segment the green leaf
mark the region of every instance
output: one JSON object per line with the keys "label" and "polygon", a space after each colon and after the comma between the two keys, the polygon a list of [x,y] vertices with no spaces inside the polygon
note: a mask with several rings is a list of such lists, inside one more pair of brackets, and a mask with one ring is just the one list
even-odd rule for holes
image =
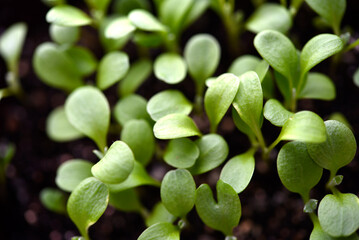
{"label": "green leaf", "polygon": [[254,150],[250,150],[245,153],[236,156],[231,158],[225,165],[222,170],[220,175],[220,179],[224,182],[228,184],[238,193],[242,192],[249,184],[254,172],[255,167]]}
{"label": "green leaf", "polygon": [[151,160],[155,150],[155,141],[152,128],[149,123],[142,119],[138,120],[134,119],[127,122],[123,127],[121,134],[121,140],[127,144],[133,152],[135,159],[143,165],[146,166]]}
{"label": "green leaf", "polygon": [[350,163],[355,156],[357,147],[355,138],[353,134],[349,128],[344,124],[340,122],[333,120],[325,121],[326,132],[327,138],[325,142],[314,144],[307,144],[309,154],[318,165],[335,173],[342,167]]}
{"label": "green leaf", "polygon": [[194,165],[190,168],[188,170],[194,175],[202,174],[215,168],[222,164],[227,157],[229,152],[228,144],[226,142],[223,137],[217,134],[209,134],[202,137],[195,142],[200,151],[200,154]]}
{"label": "green leaf", "polygon": [[132,35],[130,34],[124,36],[120,38],[108,38],[106,35],[107,28],[115,21],[119,18],[117,17],[119,16],[113,15],[103,19],[100,23],[99,28],[99,37],[102,45],[106,53],[116,51],[124,47],[126,44],[130,39]]}
{"label": "green leaf", "polygon": [[324,232],[319,223],[318,223],[314,225],[314,228],[310,236],[310,239],[308,240],[359,240],[359,236],[355,233],[351,235],[348,237],[338,237],[340,238],[330,236],[330,235],[325,232]]}
{"label": "green leaf", "polygon": [[238,128],[238,130],[245,134],[250,138],[255,139],[255,136],[253,132],[249,126],[241,119],[234,107],[232,107],[232,117],[236,127]]}
{"label": "green leaf", "polygon": [[136,45],[141,46],[147,48],[159,48],[162,44],[166,44],[164,42],[165,40],[163,36],[165,36],[164,35],[158,32],[137,32],[134,34],[133,41]]}
{"label": "green leaf", "polygon": [[176,217],[169,213],[165,206],[164,206],[162,202],[158,202],[152,210],[152,211],[146,220],[146,226],[149,227],[157,223],[165,222],[172,223],[176,220]]}
{"label": "green leaf", "polygon": [[177,139],[174,139],[170,140],[164,154],[164,161],[168,164],[174,167],[179,168],[188,168],[194,165],[194,164],[200,153],[199,149],[195,143],[189,139],[187,138],[181,138]]}
{"label": "green leaf", "polygon": [[196,197],[195,204],[197,212],[203,222],[208,226],[214,229],[221,231],[224,235],[228,236],[232,236],[232,229],[238,225],[241,214],[241,204],[238,196],[234,189],[230,185],[225,183],[221,180],[219,180],[216,187],[217,189],[217,203],[213,197],[212,192],[210,188],[207,184],[202,184],[196,191]]}
{"label": "green leaf", "polygon": [[27,26],[25,23],[19,22],[21,23],[15,23],[5,30],[0,37],[0,54],[4,59],[6,61],[8,69],[14,72],[17,67],[18,62],[20,58],[24,43],[27,31]]}
{"label": "green leaf", "polygon": [[158,187],[160,186],[159,182],[153,179],[147,172],[143,165],[135,161],[134,163],[134,167],[131,173],[127,179],[123,182],[119,184],[110,184],[108,185],[110,189],[111,192],[116,192],[121,191],[139,186],[146,185],[156,186]]}
{"label": "green leaf", "polygon": [[334,237],[345,237],[350,235],[354,233],[359,227],[359,200],[357,196],[353,194],[343,194],[338,192],[334,195],[328,193],[322,200],[319,205],[318,212],[319,221],[321,226],[325,232]]}
{"label": "green leaf", "polygon": [[149,77],[152,72],[152,65],[151,61],[144,59],[136,61],[131,65],[129,70],[127,74],[123,80],[119,83],[119,92],[122,97],[124,97],[131,94],[135,92],[142,83]]}
{"label": "green leaf", "polygon": [[249,71],[254,71],[258,64],[259,64],[261,60],[257,57],[252,55],[242,55],[234,60],[230,66],[228,70],[229,73],[232,73],[236,75],[236,76],[240,76],[245,73]]}
{"label": "green leaf", "polygon": [[341,113],[339,112],[335,112],[331,114],[328,118],[328,120],[335,120],[340,122],[346,125],[349,129],[353,130],[353,129],[347,118]]}
{"label": "green leaf", "polygon": [[274,125],[280,127],[282,127],[288,119],[294,115],[295,114],[285,109],[279,101],[275,99],[271,99],[266,102],[266,103],[263,111],[264,117]]}
{"label": "green leaf", "polygon": [[77,46],[73,46],[67,49],[66,48],[66,53],[69,55],[76,67],[81,76],[87,76],[93,74],[97,67],[97,60],[96,58],[91,51],[86,48]]}
{"label": "green leaf", "polygon": [[161,22],[162,22],[172,30],[170,31],[177,35],[180,33],[183,28],[183,23],[185,18],[189,12],[192,6],[194,1],[192,0],[182,0],[180,5],[177,0],[165,0],[161,5],[159,9],[159,14]]}
{"label": "green leaf", "polygon": [[290,40],[290,39],[281,33],[273,30],[266,30],[261,32],[255,37],[254,41],[254,45],[261,56],[277,71],[286,77],[290,82],[295,83],[297,80],[299,62],[296,48]]}
{"label": "green leaf", "polygon": [[36,73],[40,79],[47,85],[68,91],[71,91],[80,86],[83,85],[83,81],[77,69],[75,64],[70,57],[64,52],[59,49],[55,44],[51,43],[43,43],[36,48],[33,59],[33,66]]}
{"label": "green leaf", "polygon": [[104,14],[106,11],[111,1],[112,0],[85,0],[85,1],[89,8],[93,11],[98,11],[102,13],[100,14]]}
{"label": "green leaf", "polygon": [[220,46],[217,40],[213,36],[206,34],[197,34],[190,39],[187,43],[184,50],[184,56],[187,63],[188,69],[191,76],[195,81],[197,85],[203,86],[206,79],[212,76],[216,69],[219,63],[221,51]]}
{"label": "green leaf", "polygon": [[54,212],[61,214],[67,214],[66,208],[67,196],[62,192],[56,189],[50,188],[46,188],[40,191],[40,199],[42,204],[48,209]]}
{"label": "green leaf", "polygon": [[133,153],[127,144],[121,141],[115,141],[110,147],[107,151],[102,159],[92,167],[91,171],[93,175],[101,181],[107,184],[117,184],[122,182],[127,179],[134,167],[134,161],[135,161]]}
{"label": "green leaf", "polygon": [[122,79],[126,74],[129,68],[129,59],[126,53],[120,52],[111,52],[107,54],[101,59],[101,60],[99,64],[96,82],[97,86],[102,90],[104,90],[111,86]]}
{"label": "green leaf", "polygon": [[292,86],[289,85],[293,84],[289,82],[287,78],[278,72],[276,71],[274,71],[274,75],[275,81],[280,91],[284,98],[286,104],[289,105],[289,104],[291,100],[293,91],[291,88]]}
{"label": "green leaf", "polygon": [[285,33],[291,28],[292,24],[292,18],[290,12],[286,8],[279,4],[269,3],[265,3],[255,10],[255,12],[251,15],[247,21],[246,26],[247,29],[255,33],[258,33],[264,30],[275,30],[280,32]]}
{"label": "green leaf", "polygon": [[135,26],[131,24],[130,20],[126,17],[118,17],[109,23],[105,31],[105,36],[108,38],[112,38],[117,39],[122,38],[129,35],[135,31],[136,29],[136,27]]}
{"label": "green leaf", "polygon": [[64,5],[59,5],[54,7],[49,10],[46,16],[46,21],[50,23],[54,23],[58,25],[67,26],[71,27],[74,26],[81,26],[88,25],[92,23],[92,20],[86,13],[79,9],[70,5]]}
{"label": "green leaf", "polygon": [[82,181],[71,194],[68,200],[67,206],[67,210],[70,218],[74,222],[81,234],[85,239],[89,239],[88,233],[87,231],[90,226],[97,222],[97,221],[106,210],[109,198],[109,191],[106,185],[95,178],[91,177]]}
{"label": "green leaf", "polygon": [[86,86],[77,89],[68,97],[65,103],[65,109],[67,117],[70,123],[78,130],[82,133],[90,138],[95,141],[101,151],[103,151],[106,145],[106,141],[110,120],[110,111],[109,104],[106,98],[102,92],[96,88],[91,86]]}
{"label": "green leaf", "polygon": [[300,55],[301,74],[303,75],[316,65],[324,60],[329,57],[339,52],[343,47],[343,43],[340,37],[332,34],[321,34],[314,37],[306,43],[302,50],[301,57]]}
{"label": "green leaf", "polygon": [[259,129],[261,125],[261,121],[263,104],[263,95],[260,81],[257,74],[251,71],[244,74],[239,77],[240,82],[239,86],[238,91],[234,99],[233,104],[234,107],[237,111],[241,119],[251,128],[253,132],[256,132],[256,129]]}
{"label": "green leaf", "polygon": [[63,106],[62,106],[55,108],[50,114],[47,119],[46,124],[46,130],[47,134],[51,140],[59,142],[63,142],[75,140],[80,138],[84,135],[71,125],[66,116],[66,114]]}
{"label": "green leaf", "polygon": [[57,186],[61,189],[68,192],[72,192],[83,180],[89,177],[92,177],[91,169],[93,165],[91,162],[85,160],[79,159],[72,159],[61,164],[57,171],[56,177],[55,181]]}
{"label": "green leaf", "polygon": [[114,116],[118,123],[119,123],[123,126],[128,122],[132,120],[139,119],[143,119],[148,121],[152,121],[146,110],[147,102],[142,96],[135,94],[133,94],[119,100],[116,104],[113,110]]}
{"label": "green leaf", "polygon": [[207,9],[210,5],[210,0],[195,0],[197,1],[193,1],[192,7],[190,9],[185,18],[183,23],[182,24],[182,28],[184,29],[198,19]]}
{"label": "green leaf", "polygon": [[159,139],[172,139],[185,137],[196,136],[200,136],[201,133],[196,125],[192,119],[186,115],[179,113],[175,113],[173,114],[167,115],[156,122],[153,129],[155,137]]}
{"label": "green leaf", "polygon": [[156,121],[170,114],[174,114],[175,113],[179,114],[188,115],[192,110],[192,105],[190,101],[183,95],[183,93],[177,90],[165,90],[154,95],[149,101],[147,105],[147,111],[150,115],[153,120]]}
{"label": "green leaf", "polygon": [[128,212],[135,212],[140,213],[142,209],[142,205],[136,192],[135,189],[127,189],[127,190],[116,192],[110,192],[109,204],[113,206],[118,210]]}
{"label": "green leaf", "polygon": [[311,158],[308,153],[305,143],[295,141],[286,144],[282,147],[278,155],[277,161],[277,165],[278,173],[282,183],[289,191],[301,194],[301,196],[305,197],[309,196],[309,192],[320,180],[322,175],[323,169],[316,164]]}
{"label": "green leaf", "polygon": [[325,126],[323,120],[316,114],[312,112],[308,111],[302,111],[296,113],[286,121],[278,138],[282,140],[296,140],[308,143],[308,142],[313,143],[318,143],[326,141],[326,135]]}
{"label": "green leaf", "polygon": [[239,78],[232,74],[228,73],[220,75],[216,80],[207,90],[204,99],[205,109],[210,122],[212,132],[215,132],[219,123],[224,116],[228,109],[231,105],[237,93],[239,86]]}
{"label": "green leaf", "polygon": [[112,11],[121,15],[128,15],[132,10],[139,9],[144,9],[150,11],[151,9],[151,5],[148,0],[123,0],[119,1],[115,1],[113,7]]}
{"label": "green leaf", "polygon": [[162,202],[169,212],[175,216],[183,218],[193,208],[195,201],[196,185],[193,178],[191,174],[188,170],[182,169],[178,169],[169,171],[164,177],[161,184],[161,190],[160,188]]}
{"label": "green leaf", "polygon": [[154,73],[157,78],[169,84],[176,84],[180,82],[186,77],[187,69],[186,63],[180,55],[173,53],[164,53],[157,57],[154,64]]}
{"label": "green leaf", "polygon": [[304,98],[326,100],[334,100],[336,95],[336,91],[335,86],[330,78],[323,74],[319,73],[313,73],[308,73],[306,83],[304,87],[300,92],[298,98]]}
{"label": "green leaf", "polygon": [[166,222],[162,222],[153,225],[146,229],[138,238],[138,240],[179,240],[180,238],[180,232],[178,227]]}
{"label": "green leaf", "polygon": [[129,19],[134,26],[141,30],[155,32],[159,31],[160,32],[165,32],[166,30],[166,26],[165,26],[160,22],[149,12],[145,10],[141,9],[138,9],[131,11],[129,15],[128,14]]}
{"label": "green leaf", "polygon": [[340,32],[340,25],[345,11],[346,5],[346,0],[338,0],[334,1],[330,0],[306,0],[307,4],[316,12],[329,23],[337,34],[341,33]]}
{"label": "green leaf", "polygon": [[51,39],[57,43],[60,44],[72,44],[76,43],[79,39],[80,35],[80,31],[79,27],[71,27],[63,26],[55,24],[51,24],[50,27],[49,31]]}

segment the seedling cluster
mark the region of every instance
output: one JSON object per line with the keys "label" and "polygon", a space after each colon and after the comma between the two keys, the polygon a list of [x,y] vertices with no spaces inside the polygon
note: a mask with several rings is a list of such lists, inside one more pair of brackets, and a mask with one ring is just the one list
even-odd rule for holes
{"label": "seedling cluster", "polygon": [[[307,213],[314,225],[310,240],[337,239],[359,239],[356,232],[359,227],[359,198],[352,193],[341,193],[337,187],[346,178],[336,173],[352,161],[356,153],[356,140],[349,126],[336,120],[324,120],[316,113],[306,110],[298,111],[298,101],[305,99],[333,100],[336,96],[336,89],[331,79],[323,73],[310,71],[322,61],[332,61],[334,68],[343,53],[354,48],[359,41],[349,44],[347,35],[341,36],[341,23],[346,7],[346,0],[281,0],[279,4],[253,0],[255,10],[249,17],[245,17],[233,0],[181,0],[154,0],[152,4],[146,0],[85,0],[86,12],[61,0],[45,0],[51,7],[47,14],[52,42],[45,42],[38,46],[33,57],[33,67],[39,79],[49,86],[62,90],[68,94],[65,104],[51,111],[47,121],[47,134],[53,140],[61,143],[87,137],[94,141],[97,147],[94,152],[100,161],[94,163],[84,159],[68,160],[59,166],[55,182],[60,190],[48,188],[41,191],[41,200],[46,207],[60,214],[67,214],[77,227],[81,236],[73,239],[90,239],[88,228],[97,222],[109,205],[121,211],[137,212],[142,216],[147,227],[138,238],[139,240],[156,239],[180,239],[180,235],[191,223],[187,218],[188,212],[195,211],[206,226],[221,232],[228,239],[236,239],[232,230],[239,224],[242,210],[239,194],[245,190],[255,173],[255,161],[276,162],[279,177],[284,186],[291,192],[298,193],[303,200],[303,211]],[[222,49],[217,39],[208,33],[195,34],[181,47],[182,33],[206,12],[211,10],[216,13],[226,29],[228,44],[236,58],[226,72],[214,76],[221,61]],[[305,3],[315,11],[323,24],[334,32],[316,35],[300,47],[293,43],[289,33],[297,13]],[[9,90],[1,90],[2,97],[8,91],[18,94],[17,79],[19,54],[26,30],[24,24],[17,24],[0,38],[0,52],[7,62],[12,79]],[[226,139],[217,130],[224,116],[230,116],[239,132],[249,137],[250,147],[243,153],[233,156]],[[83,26],[92,27],[98,34],[104,54],[100,59],[89,49],[78,44]],[[152,74],[171,88],[158,92],[148,99],[135,93]],[[145,208],[138,194],[138,186],[149,186],[160,188],[160,200],[151,211]],[[241,36],[246,30],[256,34],[253,44],[259,55],[238,55]],[[311,199],[310,191],[321,181],[323,170],[331,172],[326,187],[331,192],[320,199]],[[172,167],[161,179],[154,179],[147,170],[153,160]],[[198,186],[195,180],[197,176],[211,171],[218,167],[222,169],[214,187],[207,182]],[[262,134],[263,121],[268,121],[274,129],[281,128],[273,143],[267,144],[268,138]],[[182,81],[193,81],[194,95],[190,97],[176,88]],[[113,108],[103,92],[117,87],[119,98]],[[125,47],[131,41],[138,53],[138,59],[130,59]],[[19,35],[16,50],[6,46],[15,35]],[[119,137],[115,142],[108,142],[109,135]],[[209,123],[209,127],[199,125],[199,120]],[[278,149],[278,157],[271,154],[274,147]]]}

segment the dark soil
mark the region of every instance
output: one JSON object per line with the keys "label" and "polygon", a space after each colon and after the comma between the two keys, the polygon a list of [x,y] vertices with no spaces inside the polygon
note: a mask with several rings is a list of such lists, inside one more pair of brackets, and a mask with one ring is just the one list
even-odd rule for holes
{"label": "dark soil", "polygon": [[[0,239],[14,240],[37,239],[49,239],[54,240],[69,239],[78,233],[73,223],[66,217],[46,210],[39,201],[39,192],[46,187],[56,187],[54,180],[58,166],[63,162],[72,158],[83,158],[94,162],[97,158],[91,153],[95,146],[90,140],[84,139],[68,143],[57,143],[50,141],[45,132],[46,117],[53,108],[64,103],[66,95],[43,84],[34,74],[31,62],[33,53],[37,45],[48,40],[48,25],[45,21],[46,7],[39,1],[17,0],[0,0],[0,34],[13,23],[23,21],[28,24],[29,29],[21,62],[21,82],[26,94],[22,101],[12,97],[0,101],[0,149],[10,142],[16,144],[16,154],[6,173],[7,196],[1,196],[0,217],[2,224],[0,228]],[[240,239],[291,239],[295,240],[308,239],[312,228],[310,218],[302,212],[303,203],[298,195],[288,192],[280,182],[275,165],[276,151],[271,162],[265,164],[258,155],[255,174],[247,189],[240,196],[242,207],[242,217],[239,225],[233,232]],[[359,88],[353,84],[352,76],[359,64],[359,49],[355,49],[344,55],[337,69],[333,69],[329,61],[319,65],[315,70],[330,75],[337,87],[337,97],[335,101],[328,102],[308,100],[300,102],[299,108],[314,111],[326,120],[332,112],[342,112],[350,122],[358,140],[359,126]],[[99,221],[89,231],[93,239],[136,239],[145,228],[143,221],[140,216],[136,214],[119,212],[109,207]],[[217,73],[224,73],[233,59],[227,46],[223,27],[216,15],[209,10],[197,23],[189,28],[183,35],[182,45],[195,33],[206,32],[213,34],[221,43],[223,52],[221,65]],[[312,27],[312,20],[315,15],[307,6],[303,6],[296,19],[290,36],[302,44],[320,32]],[[221,234],[204,226],[194,210],[188,216],[190,227],[181,233],[181,239],[197,239],[201,240],[224,239]],[[229,118],[222,122],[219,130],[230,145],[230,156],[243,152],[248,148],[249,144],[245,136],[237,131]],[[359,193],[359,163],[357,155],[350,165],[342,169],[339,173],[344,175],[344,180],[340,187],[341,192]],[[359,37],[359,23],[357,15],[359,11],[359,1],[349,0],[343,27],[353,32],[353,40]],[[159,190],[152,187],[140,187],[139,191],[145,206],[151,208],[159,198]],[[138,92],[148,98],[161,89],[168,88],[151,77]],[[254,35],[246,32],[241,38],[242,53],[257,54],[252,44]],[[196,179],[197,183],[206,182],[214,186],[221,169],[216,169]],[[84,28],[84,35],[89,38],[83,39],[81,43],[93,49],[97,54],[101,55],[93,40],[92,30]],[[149,172],[160,177],[170,168],[161,163],[155,162],[149,166]],[[321,199],[325,193],[324,184],[328,177],[326,172],[321,182],[312,193],[312,198]],[[178,86],[189,98],[193,98],[193,83],[188,79]],[[268,142],[272,141],[279,130],[265,123],[264,127]],[[0,88],[5,86],[5,63],[0,59]],[[105,92],[112,105],[116,102],[115,88]],[[239,7],[248,14],[253,10],[248,1]],[[137,56],[128,46],[131,61]],[[119,136],[111,136],[115,139]]]}

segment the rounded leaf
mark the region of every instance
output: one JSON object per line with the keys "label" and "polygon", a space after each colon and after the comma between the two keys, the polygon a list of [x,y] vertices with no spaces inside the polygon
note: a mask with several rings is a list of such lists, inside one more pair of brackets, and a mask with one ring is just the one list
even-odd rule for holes
{"label": "rounded leaf", "polygon": [[169,171],[164,177],[161,184],[161,199],[164,205],[171,214],[178,217],[185,217],[188,212],[194,207],[195,199],[196,185],[192,176],[188,170],[182,169],[178,169]]}
{"label": "rounded leaf", "polygon": [[202,137],[195,142],[200,151],[200,154],[194,165],[190,168],[188,170],[194,175],[202,174],[215,168],[222,164],[228,155],[229,150],[227,142],[225,141],[223,137],[217,134],[209,134]]}
{"label": "rounded leaf", "polygon": [[79,27],[71,27],[63,26],[55,24],[51,24],[50,27],[49,31],[51,39],[57,43],[60,44],[72,44],[78,41],[78,40],[80,36],[80,31]]}
{"label": "rounded leaf", "polygon": [[65,109],[67,117],[69,121],[76,129],[96,142],[100,150],[103,151],[106,145],[106,141],[110,120],[110,110],[109,105],[106,98],[102,92],[96,88],[91,86],[87,86],[76,89],[77,90],[70,94],[65,103]]}
{"label": "rounded leaf", "polygon": [[326,195],[322,200],[319,205],[318,212],[319,221],[321,226],[325,232],[334,237],[343,237],[348,236],[355,232],[359,227],[359,200],[357,196],[353,194],[343,194],[338,192],[334,195],[330,194]]}
{"label": "rounded leaf", "polygon": [[157,223],[164,222],[172,223],[178,218],[169,213],[168,211],[162,202],[159,202],[153,207],[152,211],[146,220],[146,226],[149,227]]}
{"label": "rounded leaf", "polygon": [[105,36],[108,38],[114,38],[116,39],[124,37],[130,34],[136,30],[136,28],[135,26],[131,24],[130,20],[126,17],[120,17],[110,22],[105,31]]}
{"label": "rounded leaf", "polygon": [[334,84],[330,78],[323,74],[319,73],[309,72],[311,73],[308,73],[306,82],[304,87],[300,92],[298,98],[320,99],[321,100],[331,100],[335,99],[336,93],[336,89]]}
{"label": "rounded leaf", "polygon": [[65,50],[68,55],[72,60],[81,76],[87,76],[91,74],[96,70],[97,66],[97,60],[96,58],[91,51],[86,48],[77,46],[73,46]]}
{"label": "rounded leaf", "polygon": [[92,163],[85,160],[79,159],[73,159],[68,161],[67,161],[60,165],[60,166],[57,170],[56,178],[55,181],[57,186],[61,189],[68,192],[72,192],[83,180],[89,177],[92,177],[91,169],[93,165]]}
{"label": "rounded leaf", "polygon": [[180,238],[180,232],[178,227],[166,222],[162,222],[153,225],[146,229],[138,238],[138,240],[179,240]]}
{"label": "rounded leaf", "polygon": [[131,23],[139,29],[146,31],[158,31],[162,32],[166,31],[166,27],[160,22],[149,12],[145,10],[141,9],[137,9],[132,11],[131,11],[129,15],[128,16]]}
{"label": "rounded leaf", "polygon": [[194,142],[187,138],[181,138],[177,139],[171,139],[165,151],[164,156],[164,161],[168,164],[174,167],[179,168],[188,168],[194,165],[194,164],[196,160],[199,156],[199,150],[197,146]]}
{"label": "rounded leaf", "polygon": [[356,153],[357,146],[355,138],[351,130],[344,124],[338,121],[334,120],[325,121],[326,132],[327,138],[325,142],[313,144],[307,144],[309,154],[318,165],[333,172],[337,172],[337,170],[346,165],[350,163],[354,157]]}
{"label": "rounded leaf", "polygon": [[188,69],[191,76],[196,82],[199,85],[204,85],[206,79],[212,76],[216,69],[219,63],[221,51],[220,46],[217,40],[213,36],[206,34],[199,34],[192,37],[187,43],[184,50],[184,56],[187,63]]}
{"label": "rounded leaf", "polygon": [[291,112],[284,108],[283,106],[278,100],[274,99],[271,99],[266,102],[263,112],[264,117],[274,125],[280,127],[282,127],[288,119],[294,115],[295,114]]}
{"label": "rounded leaf", "polygon": [[59,5],[54,7],[49,10],[46,16],[46,20],[50,23],[54,23],[58,25],[67,26],[82,26],[91,24],[92,22],[91,18],[85,13],[81,10],[77,8],[70,5],[62,4],[64,5]]}
{"label": "rounded leaf", "polygon": [[157,57],[154,64],[154,73],[157,78],[169,84],[176,84],[180,82],[185,78],[187,71],[187,67],[185,62],[181,56],[177,54],[173,53],[164,53]]}
{"label": "rounded leaf", "polygon": [[192,105],[190,101],[183,95],[183,93],[177,90],[165,90],[154,95],[149,101],[147,105],[147,111],[150,115],[153,120],[157,121],[161,118],[167,116],[167,115],[176,113],[181,114],[188,115],[192,110]]}
{"label": "rounded leaf", "polygon": [[249,71],[253,71],[255,70],[257,66],[261,61],[258,57],[251,55],[242,55],[234,60],[230,66],[228,70],[229,73],[232,73],[236,75],[236,76],[240,76],[245,73]]}
{"label": "rounded leaf", "polygon": [[277,165],[278,173],[282,183],[289,191],[298,193],[304,196],[308,196],[309,192],[320,180],[322,175],[323,169],[316,164],[311,158],[308,153],[306,145],[304,143],[295,141],[285,144],[281,149],[278,155],[277,161]]}
{"label": "rounded leaf", "polygon": [[122,182],[127,179],[134,167],[134,157],[133,153],[127,144],[121,141],[115,141],[110,147],[107,151],[102,159],[92,167],[91,171],[94,176],[103,182],[107,184],[117,184]]}
{"label": "rounded leaf", "polygon": [[99,64],[96,82],[97,86],[102,90],[106,89],[114,84],[123,78],[127,72],[129,68],[129,59],[126,53],[120,52],[111,52],[107,54],[101,59],[101,60]]}
{"label": "rounded leaf", "polygon": [[97,222],[106,209],[108,204],[109,196],[109,191],[106,185],[95,178],[91,177],[82,181],[75,189],[71,194],[68,200],[67,206],[67,210],[70,218],[75,224],[79,230],[81,234],[85,239],[89,239],[87,231],[90,226]]}
{"label": "rounded leaf", "polygon": [[117,209],[121,211],[130,212],[135,212],[140,213],[142,209],[143,208],[139,199],[139,197],[136,191],[132,188],[133,189],[128,189],[123,191],[115,192],[110,192],[109,204],[113,206]]}
{"label": "rounded leaf", "polygon": [[67,213],[66,208],[67,197],[64,193],[57,189],[49,188],[44,188],[40,193],[40,199],[42,204],[48,209],[54,212],[61,214],[65,214]]}

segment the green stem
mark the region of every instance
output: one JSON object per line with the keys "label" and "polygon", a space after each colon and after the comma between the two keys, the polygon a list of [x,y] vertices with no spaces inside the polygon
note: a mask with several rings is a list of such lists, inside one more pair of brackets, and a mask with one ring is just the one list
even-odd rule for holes
{"label": "green stem", "polygon": [[195,112],[199,115],[202,115],[203,111],[203,96],[204,86],[200,84],[196,83],[196,93],[194,103]]}
{"label": "green stem", "polygon": [[353,49],[357,46],[359,45],[359,39],[357,39],[357,40],[345,47],[342,51],[342,53],[348,52],[349,51]]}
{"label": "green stem", "polygon": [[260,147],[261,147],[262,151],[262,156],[263,160],[267,161],[269,156],[270,151],[269,151],[267,147],[262,133],[258,125],[254,125],[256,126],[254,130],[254,132],[256,136]]}

